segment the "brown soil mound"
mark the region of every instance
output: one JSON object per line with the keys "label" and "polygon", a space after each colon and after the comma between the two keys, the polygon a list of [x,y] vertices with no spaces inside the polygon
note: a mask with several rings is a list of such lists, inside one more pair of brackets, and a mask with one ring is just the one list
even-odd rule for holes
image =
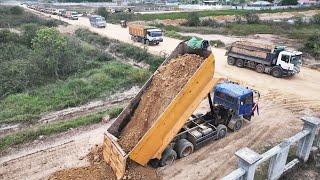
{"label": "brown soil mound", "polygon": [[200,56],[193,54],[186,54],[171,61],[165,66],[161,67],[158,71],[154,76],[152,81],[146,92],[142,96],[139,104],[131,120],[122,131],[119,139],[119,143],[124,150],[128,152],[136,145],[141,138],[150,128],[161,113],[165,112],[164,111],[170,103],[180,91],[190,78],[195,72],[204,60]]}
{"label": "brown soil mound", "polygon": [[[106,164],[103,160],[102,153],[102,146],[95,146],[87,156],[88,159],[91,164],[90,166],[77,168],[73,168],[59,171],[55,173],[48,178],[51,180],[67,180],[71,179],[76,180],[116,180],[116,176],[115,176],[111,167]],[[133,162],[129,161],[127,167],[125,175],[122,179],[139,180],[157,180],[159,179],[156,173],[156,170],[152,168],[146,167],[141,166]]]}

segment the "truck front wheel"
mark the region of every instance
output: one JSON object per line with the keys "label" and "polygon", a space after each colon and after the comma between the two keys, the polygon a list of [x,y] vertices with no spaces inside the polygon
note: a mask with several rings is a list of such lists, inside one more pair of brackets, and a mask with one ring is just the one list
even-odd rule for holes
{"label": "truck front wheel", "polygon": [[236,62],[236,66],[241,68],[244,67],[244,61],[241,59],[237,59]]}
{"label": "truck front wheel", "polygon": [[181,158],[185,157],[189,155],[194,151],[194,147],[192,143],[186,139],[182,139],[178,140],[178,141],[176,145],[176,149],[175,147],[178,157]]}
{"label": "truck front wheel", "polygon": [[243,120],[240,118],[233,118],[235,119],[231,119],[228,125],[229,128],[234,131],[237,131],[241,129],[243,124]]}
{"label": "truck front wheel", "polygon": [[161,167],[165,166],[170,165],[177,159],[177,153],[170,147],[169,147],[165,149],[162,155],[162,157],[160,161],[160,165]]}
{"label": "truck front wheel", "polygon": [[282,76],[282,69],[281,68],[276,66],[277,67],[272,68],[271,73],[271,75],[277,78],[281,78]]}
{"label": "truck front wheel", "polygon": [[231,57],[228,57],[227,59],[227,63],[230,65],[234,65],[235,63],[235,58]]}

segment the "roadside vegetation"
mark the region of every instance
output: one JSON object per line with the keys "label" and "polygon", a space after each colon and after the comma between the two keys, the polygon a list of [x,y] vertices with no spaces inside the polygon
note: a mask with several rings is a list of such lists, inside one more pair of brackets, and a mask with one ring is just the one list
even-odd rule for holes
{"label": "roadside vegetation", "polygon": [[50,27],[54,27],[58,25],[64,24],[62,21],[50,19],[44,19],[37,16],[29,12],[25,11],[22,7],[16,6],[8,7],[10,6],[0,6],[0,28],[8,28],[17,27],[21,25],[30,23],[34,23],[38,25]]}
{"label": "roadside vegetation", "polygon": [[[121,19],[122,20],[133,21],[152,21],[157,19],[161,20],[168,19],[176,20],[174,19],[187,19],[190,14],[189,12],[175,12],[167,13],[147,14],[131,13],[125,12],[121,12],[112,14],[107,11],[106,8],[101,7],[97,9],[96,13],[106,18],[108,22],[115,23],[119,23]],[[198,16],[201,17],[219,16],[230,15],[244,15],[249,12],[251,11],[249,10],[245,10],[237,9],[239,10],[230,9],[228,10],[216,10],[214,11],[210,10],[198,11]],[[300,11],[304,11],[313,9],[317,9],[319,7],[305,7],[307,8],[291,9],[287,9],[267,10],[269,9],[256,11],[258,13],[268,13],[285,12]]]}
{"label": "roadside vegetation", "polygon": [[122,107],[115,107],[117,108],[110,109],[106,111],[102,112],[93,113],[88,115],[77,118],[71,120],[58,122],[50,124],[38,125],[40,126],[35,127],[5,136],[0,138],[0,154],[4,151],[10,147],[29,142],[30,142],[40,138],[38,137],[48,136],[59,133],[65,132],[71,129],[86,126],[93,124],[99,123],[104,116],[108,115],[111,117],[109,118],[114,118],[122,111]]}
{"label": "roadside vegetation", "polygon": [[151,54],[147,52],[147,49],[144,50],[138,47],[125,43],[123,43],[117,40],[106,38],[108,37],[102,37],[96,33],[94,33],[86,29],[78,29],[76,32],[76,36],[82,40],[89,43],[102,49],[107,49],[109,53],[114,53],[123,58],[131,59],[137,62],[143,62],[149,65],[150,65],[150,69],[152,72],[156,70],[159,65],[163,62],[164,58],[162,57],[156,56]]}

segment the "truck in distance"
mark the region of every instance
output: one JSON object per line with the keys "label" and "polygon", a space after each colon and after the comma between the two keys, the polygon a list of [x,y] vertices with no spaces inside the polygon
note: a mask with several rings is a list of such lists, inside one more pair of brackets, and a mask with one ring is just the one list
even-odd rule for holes
{"label": "truck in distance", "polygon": [[66,11],[65,17],[70,19],[73,20],[78,20],[78,13],[75,11]]}
{"label": "truck in distance", "polygon": [[131,39],[134,41],[138,42],[142,42],[143,44],[150,45],[152,44],[157,45],[161,42],[163,42],[163,40],[162,31],[159,29],[154,27],[141,25],[129,24],[129,34],[131,35]]}
{"label": "truck in distance", "polygon": [[235,65],[240,68],[245,67],[251,68],[256,70],[257,72],[270,74],[275,77],[280,78],[284,76],[292,76],[300,72],[300,68],[302,60],[302,52],[290,50],[283,46],[277,46],[261,44],[245,41],[239,41],[232,43],[226,54],[227,56],[227,63],[230,65]]}
{"label": "truck in distance", "polygon": [[89,17],[89,19],[91,26],[99,28],[105,28],[106,26],[106,21],[104,17],[97,15],[93,15]]}

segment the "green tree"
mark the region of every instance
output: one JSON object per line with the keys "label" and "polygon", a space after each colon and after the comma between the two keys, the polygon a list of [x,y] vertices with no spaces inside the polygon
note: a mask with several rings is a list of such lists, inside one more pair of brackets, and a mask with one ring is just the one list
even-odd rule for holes
{"label": "green tree", "polygon": [[42,27],[34,23],[28,23],[30,24],[26,24],[22,26],[23,32],[22,40],[24,44],[30,47],[32,46],[32,41],[34,37],[35,37],[37,32],[37,31]]}
{"label": "green tree", "polygon": [[22,7],[16,6],[12,7],[10,9],[11,14],[18,15],[24,14],[23,13],[24,11]]}
{"label": "green tree", "polygon": [[198,26],[200,23],[200,18],[198,13],[196,12],[192,12],[188,14],[187,19],[187,25],[192,26]]}
{"label": "green tree", "polygon": [[315,56],[315,58],[319,59],[320,57],[320,36],[319,34],[317,35],[313,35],[308,38],[307,42],[304,47],[304,49],[314,56]]}
{"label": "green tree", "polygon": [[57,29],[51,28],[44,28],[39,30],[38,30],[35,37],[32,41],[32,46],[34,50],[41,58],[39,58],[37,63],[39,64],[41,69],[42,69],[50,76],[54,75],[58,79],[60,75],[59,72],[59,68],[63,62],[64,60],[63,53],[66,49],[67,45],[67,41],[65,37],[60,34]]}
{"label": "green tree", "polygon": [[97,14],[103,17],[107,18],[109,14],[105,7],[99,7],[97,11]]}
{"label": "green tree", "polygon": [[298,4],[298,0],[282,0],[281,3],[283,5],[297,5]]}

